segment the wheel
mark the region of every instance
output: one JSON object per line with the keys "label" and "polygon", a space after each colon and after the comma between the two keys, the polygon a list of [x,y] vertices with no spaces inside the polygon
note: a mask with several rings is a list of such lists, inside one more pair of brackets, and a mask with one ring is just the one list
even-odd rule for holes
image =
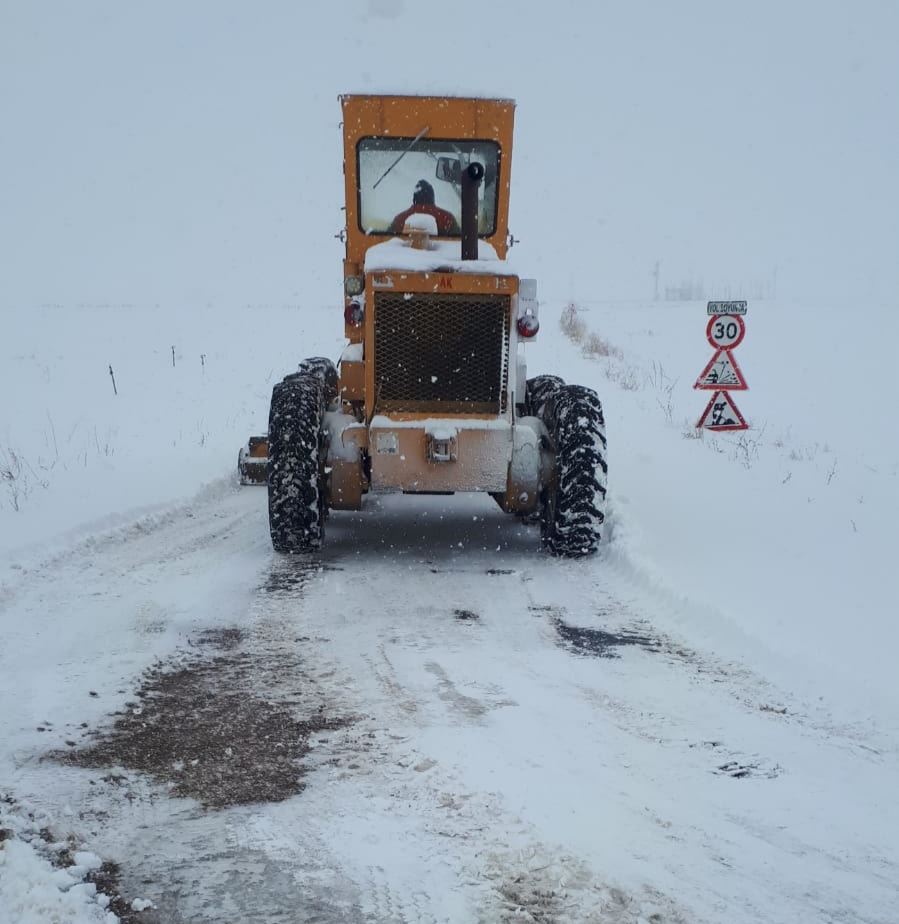
{"label": "wheel", "polygon": [[321,377],[310,373],[292,375],[273,388],[269,422],[268,496],[270,532],[274,549],[279,552],[295,553],[315,550],[321,546],[324,533],[324,520],[327,507],[327,490],[324,466],[326,451],[322,421],[324,410],[325,390]]}
{"label": "wheel", "polygon": [[[534,416],[543,420],[543,412],[549,397],[566,384],[561,377],[553,375],[539,375],[526,381],[524,414],[528,416]],[[516,515],[527,525],[534,525],[542,522],[544,498],[540,496],[536,508],[532,513]]]}
{"label": "wheel", "polygon": [[300,364],[299,369],[300,373],[309,373],[317,376],[322,380],[324,387],[324,400],[326,405],[338,395],[339,377],[336,366],[330,359],[323,357],[313,357],[303,360]]}
{"label": "wheel", "polygon": [[545,404],[549,397],[561,387],[565,385],[564,380],[557,376],[551,375],[542,375],[526,380],[526,413],[530,416],[542,417],[542,412]]}
{"label": "wheel", "polygon": [[337,396],[339,385],[339,375],[336,367],[330,359],[323,357],[312,357],[304,360],[299,364],[298,371],[285,377],[283,381],[293,381],[305,375],[312,375],[320,379],[324,388],[324,399],[326,406]]}
{"label": "wheel", "polygon": [[550,395],[542,409],[542,418],[549,432],[555,451],[555,476],[544,492],[541,528],[543,544],[554,555],[577,557],[595,553],[600,542],[605,510],[607,467],[605,426],[601,403],[595,392],[582,386],[566,385],[558,388]]}

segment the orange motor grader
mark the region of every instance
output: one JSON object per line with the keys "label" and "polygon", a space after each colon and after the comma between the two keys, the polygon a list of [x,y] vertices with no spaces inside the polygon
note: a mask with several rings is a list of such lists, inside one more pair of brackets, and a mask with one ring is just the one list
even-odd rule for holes
{"label": "orange motor grader", "polygon": [[342,97],[345,193],[344,325],[348,343],[336,366],[324,357],[307,359],[273,388],[267,437],[252,437],[239,456],[241,481],[267,484],[271,539],[277,552],[305,552],[321,547],[328,510],[359,510],[367,493],[443,494],[486,491],[510,514],[539,517],[544,547],[553,554],[576,556],[594,553],[601,538],[606,492],[606,442],[602,409],[595,392],[550,375],[527,379],[522,347],[539,329],[536,281],[519,277],[506,261],[514,102],[500,99],[350,95]]}

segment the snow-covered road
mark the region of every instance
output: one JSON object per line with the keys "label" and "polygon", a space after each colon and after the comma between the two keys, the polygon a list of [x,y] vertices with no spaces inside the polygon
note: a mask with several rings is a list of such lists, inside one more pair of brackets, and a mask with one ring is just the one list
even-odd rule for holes
{"label": "snow-covered road", "polygon": [[653,921],[895,921],[897,805],[865,796],[896,791],[897,753],[857,728],[837,726],[746,668],[719,660],[678,632],[677,610],[690,605],[653,590],[611,554],[589,562],[559,562],[540,554],[537,529],[504,516],[488,498],[383,498],[359,514],[332,514],[326,550],[316,559],[275,556],[268,542],[264,491],[221,482],[184,507],[171,508],[72,549],[10,587],[1,603],[7,634],[0,659],[0,692],[5,709],[0,734],[17,748],[3,759],[0,775],[20,804],[44,813],[91,850],[119,864],[121,893],[155,903],[135,919],[150,921]]}
{"label": "snow-covered road", "polygon": [[[899,923],[899,582],[896,577],[899,468],[895,347],[899,340],[899,173],[896,169],[899,4],[504,3],[371,0],[331,3],[5,3],[0,10],[3,178],[0,227],[0,924],[264,924],[524,921],[741,924]],[[262,489],[238,490],[232,469],[247,435],[265,431],[273,385],[305,357],[342,354],[345,187],[338,93],[489,95],[518,100],[514,154],[505,149],[499,176],[510,183],[514,267],[537,282],[542,333],[524,348],[530,374],[558,374],[601,395],[609,440],[609,516],[602,550],[593,561],[553,561],[540,552],[537,534],[481,498],[373,499],[360,514],[333,514],[321,557],[287,559],[272,554]],[[746,336],[735,355],[750,387],[733,398],[751,429],[730,434],[695,430],[709,395],[691,387],[709,360],[707,299],[747,298]]]}

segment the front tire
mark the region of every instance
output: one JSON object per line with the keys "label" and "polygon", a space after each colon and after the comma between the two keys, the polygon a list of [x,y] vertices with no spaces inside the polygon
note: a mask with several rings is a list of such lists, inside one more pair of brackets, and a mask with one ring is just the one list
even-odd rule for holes
{"label": "front tire", "polygon": [[322,423],[325,403],[325,388],[321,377],[310,372],[292,375],[274,387],[270,409],[269,426],[268,498],[270,531],[273,547],[277,552],[292,553],[308,552],[320,548],[324,535],[324,522],[327,506],[324,464],[326,448]]}
{"label": "front tire", "polygon": [[566,385],[555,388],[543,406],[541,415],[548,430],[555,450],[555,476],[552,483],[545,488],[541,524],[543,546],[553,555],[579,557],[595,553],[600,543],[605,514],[607,469],[605,424],[601,403],[595,392],[582,386]]}
{"label": "front tire", "polygon": [[332,361],[325,357],[312,357],[303,360],[299,365],[298,372],[286,378],[291,378],[295,376],[312,375],[319,378],[322,382],[324,390],[324,399],[326,406],[337,397],[339,382],[339,375],[336,367]]}
{"label": "front tire", "polygon": [[526,395],[525,402],[527,415],[543,419],[543,413],[546,403],[565,383],[563,379],[554,375],[540,375],[527,380],[526,385]]}

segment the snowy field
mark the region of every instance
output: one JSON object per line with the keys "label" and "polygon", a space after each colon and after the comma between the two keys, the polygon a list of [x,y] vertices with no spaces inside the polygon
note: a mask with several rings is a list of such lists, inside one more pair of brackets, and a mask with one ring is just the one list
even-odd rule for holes
{"label": "snowy field", "polygon": [[[551,31],[542,4],[443,7],[392,0],[353,0],[308,14],[278,2],[264,16],[235,3],[131,9],[108,3],[0,10],[0,78],[12,89],[0,138],[13,182],[0,195],[0,863],[0,922],[371,922],[813,922],[893,924],[899,919],[899,594],[894,565],[899,498],[894,349],[899,337],[896,12],[890,4],[632,5],[556,3]],[[552,373],[596,389],[604,402],[609,440],[609,517],[603,550],[591,561],[556,561],[541,553],[537,529],[505,516],[487,498],[373,498],[360,513],[333,513],[321,555],[286,560],[270,550],[264,490],[236,485],[237,448],[265,427],[272,384],[304,357],[341,352],[339,91],[493,93],[519,100],[511,198],[515,264],[540,281],[542,334],[527,350],[529,374]],[[747,337],[735,352],[751,388],[734,396],[750,430],[702,435],[693,427],[709,396],[691,387],[713,352],[705,337],[705,297],[748,298]],[[459,74],[434,73],[433,41],[457,53]],[[741,63],[710,71],[710,47]]]}
{"label": "snowy field", "polygon": [[[5,485],[2,699],[18,706],[3,713],[1,777],[21,808],[42,813],[56,838],[120,864],[128,897],[154,901],[160,920],[205,920],[213,907],[246,921],[266,908],[271,920],[512,920],[517,906],[537,920],[722,920],[893,920],[899,909],[895,887],[899,721],[893,660],[897,639],[889,530],[899,511],[898,443],[852,413],[888,380],[851,372],[854,329],[840,312],[780,303],[751,303],[739,359],[751,389],[736,399],[753,426],[747,433],[697,436],[692,425],[708,398],[690,387],[709,356],[703,304],[583,303],[579,315],[607,356],[587,353],[558,326],[564,303],[544,304],[544,333],[529,350],[530,367],[594,386],[604,398],[608,418],[612,505],[608,543],[594,562],[558,562],[541,554],[536,530],[504,517],[490,501],[394,498],[368,504],[362,514],[332,514],[328,547],[310,564],[279,561],[268,545],[264,491],[235,486],[235,445],[264,422],[270,370],[291,368],[290,338],[310,354],[337,353],[333,311],[272,307],[185,310],[57,307],[35,310],[14,355],[4,356],[4,388],[23,387],[42,414],[12,416],[7,441],[35,474],[14,507]],[[239,631],[255,694],[280,701],[289,682],[265,669],[274,658],[295,657],[300,710],[355,719],[304,757],[306,791],[287,800],[198,813],[193,801],[167,796],[177,777],[73,768],[45,759],[132,704],[147,667],[184,664],[210,630]],[[221,876],[250,857],[273,870],[227,886]],[[817,388],[783,385],[803,331],[802,375]],[[37,858],[9,853],[7,883],[20,883]],[[186,865],[198,891],[174,885],[173,864]],[[296,331],[274,349],[266,331],[277,323]],[[114,396],[106,367],[119,368]],[[289,917],[297,901],[308,917]]]}

